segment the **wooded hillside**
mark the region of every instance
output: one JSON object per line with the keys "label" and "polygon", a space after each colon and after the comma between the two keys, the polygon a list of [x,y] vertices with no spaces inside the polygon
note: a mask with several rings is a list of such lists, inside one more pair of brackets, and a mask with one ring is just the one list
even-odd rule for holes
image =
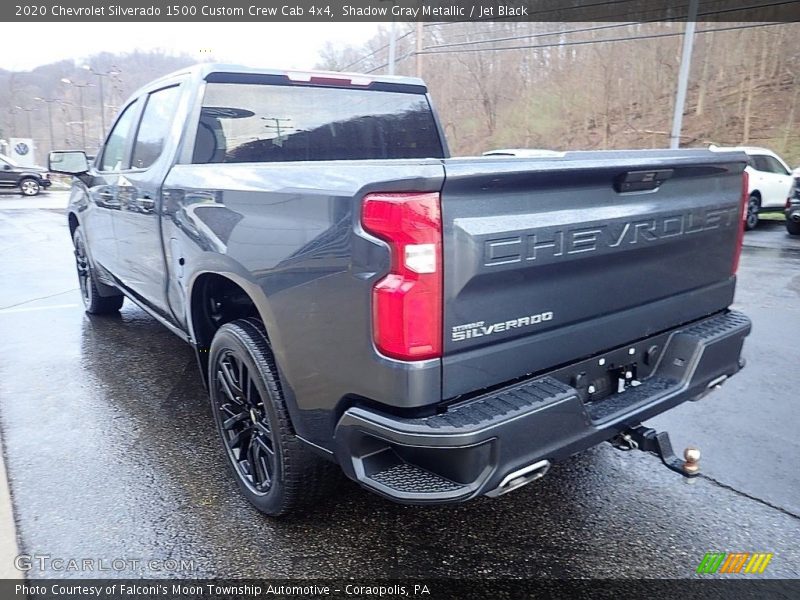
{"label": "wooded hillside", "polygon": [[[504,146],[558,149],[653,148],[668,146],[684,26],[683,22],[628,23],[424,23],[420,40],[422,52],[418,53],[416,23],[397,23],[397,74],[415,75],[419,66],[439,110],[453,154],[473,154]],[[683,146],[753,144],[777,150],[793,167],[800,164],[800,24],[699,23],[697,29],[682,137]],[[40,160],[50,148],[48,105],[53,121],[52,137],[55,147],[80,147],[84,137],[91,153],[104,133],[99,107],[99,77],[72,61],[61,61],[26,72],[0,72],[0,137],[35,137]],[[106,129],[123,100],[142,84],[192,62],[188,57],[174,57],[155,52],[137,52],[125,55],[100,54],[85,61],[96,71],[111,74],[103,78]],[[319,68],[374,73],[387,72],[389,25],[384,25],[364,47],[323,47]]]}
{"label": "wooded hillside", "polygon": [[117,111],[128,96],[145,83],[193,62],[189,57],[170,56],[160,52],[133,52],[125,55],[102,53],[91,57],[84,62],[66,60],[41,66],[27,72],[16,72],[0,69],[0,138],[17,137],[33,137],[37,147],[37,161],[44,163],[51,146],[48,105],[52,122],[52,145],[58,149],[82,147],[84,137],[86,150],[93,153],[106,133],[100,111],[100,77],[83,66],[89,66],[96,72],[109,74],[103,77],[104,120],[106,129],[110,128]]}
{"label": "wooded hillside", "polygon": [[[562,149],[653,148],[668,146],[684,26],[683,22],[625,23],[476,23],[424,24],[420,72],[428,84],[441,116],[454,154],[472,154],[499,147],[524,147]],[[682,136],[683,146],[751,144],[771,147],[795,166],[800,165],[800,106],[800,24],[716,23],[698,22]],[[363,48],[326,46],[319,64],[321,68],[385,73],[388,60],[388,25]],[[397,24],[397,74],[417,74],[417,30],[414,24]]]}

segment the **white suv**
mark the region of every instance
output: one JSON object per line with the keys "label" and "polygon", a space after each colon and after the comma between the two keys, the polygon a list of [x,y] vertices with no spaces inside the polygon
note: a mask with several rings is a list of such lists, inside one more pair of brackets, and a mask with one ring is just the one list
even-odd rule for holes
{"label": "white suv", "polygon": [[746,169],[749,175],[748,202],[746,220],[746,229],[750,230],[756,227],[758,223],[758,216],[760,212],[776,212],[783,211],[793,183],[791,170],[783,160],[776,154],[768,149],[756,147],[718,147],[711,145],[710,149],[716,151],[729,151],[736,150],[745,152],[749,157],[749,163]]}

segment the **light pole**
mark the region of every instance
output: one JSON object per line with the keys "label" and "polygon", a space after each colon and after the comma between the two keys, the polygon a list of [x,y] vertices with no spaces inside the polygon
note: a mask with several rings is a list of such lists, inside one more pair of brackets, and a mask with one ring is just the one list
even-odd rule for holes
{"label": "light pole", "polygon": [[86,129],[84,109],[84,100],[83,89],[89,87],[94,87],[89,83],[79,84],[67,78],[62,78],[61,81],[66,84],[79,88],[79,95],[81,124],[82,148],[85,152],[87,148],[86,141]]}
{"label": "light pole", "polygon": [[101,121],[102,130],[101,135],[101,139],[106,134],[105,117],[105,110],[104,95],[103,78],[111,76],[119,75],[119,71],[112,67],[111,71],[103,72],[93,69],[90,65],[86,64],[82,66],[82,68],[98,76],[100,105]]}
{"label": "light pole", "polygon": [[56,150],[55,149],[52,116],[51,108],[51,104],[59,101],[55,99],[47,99],[36,96],[34,100],[46,103],[47,107],[48,119],[48,123],[50,142],[50,151]]}
{"label": "light pole", "polygon": [[687,21],[685,27],[681,59],[671,133],[670,138],[670,149],[679,149],[683,114],[688,84],[698,9],[698,0],[690,0],[689,4]]}
{"label": "light pole", "polygon": [[28,134],[29,138],[33,139],[32,129],[32,125],[30,113],[36,109],[21,107],[23,106],[15,106],[16,109],[26,112],[27,116],[27,126]]}

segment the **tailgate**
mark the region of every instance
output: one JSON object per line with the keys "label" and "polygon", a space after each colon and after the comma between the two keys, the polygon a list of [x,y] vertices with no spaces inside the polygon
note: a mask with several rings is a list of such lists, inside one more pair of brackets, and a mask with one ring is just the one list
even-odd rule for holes
{"label": "tailgate", "polygon": [[495,158],[447,159],[442,201],[444,244],[444,328],[443,397],[449,398],[577,360],[719,311],[731,304],[736,282],[731,270],[739,232],[744,154],[681,149],[670,151],[582,152],[546,159]]}

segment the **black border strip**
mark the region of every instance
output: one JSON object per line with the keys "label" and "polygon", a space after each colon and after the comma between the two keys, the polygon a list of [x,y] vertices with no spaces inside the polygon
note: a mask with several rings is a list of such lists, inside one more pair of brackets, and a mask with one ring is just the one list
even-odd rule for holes
{"label": "black border strip", "polygon": [[[470,21],[543,21],[558,22],[619,21],[634,22],[674,20],[685,14],[690,0],[588,0],[396,0],[241,0],[15,0],[0,4],[0,20],[14,22],[328,22],[351,22],[384,21],[442,23]],[[699,13],[704,21],[735,22],[800,22],[800,2],[777,2],[773,0],[699,0]]]}

